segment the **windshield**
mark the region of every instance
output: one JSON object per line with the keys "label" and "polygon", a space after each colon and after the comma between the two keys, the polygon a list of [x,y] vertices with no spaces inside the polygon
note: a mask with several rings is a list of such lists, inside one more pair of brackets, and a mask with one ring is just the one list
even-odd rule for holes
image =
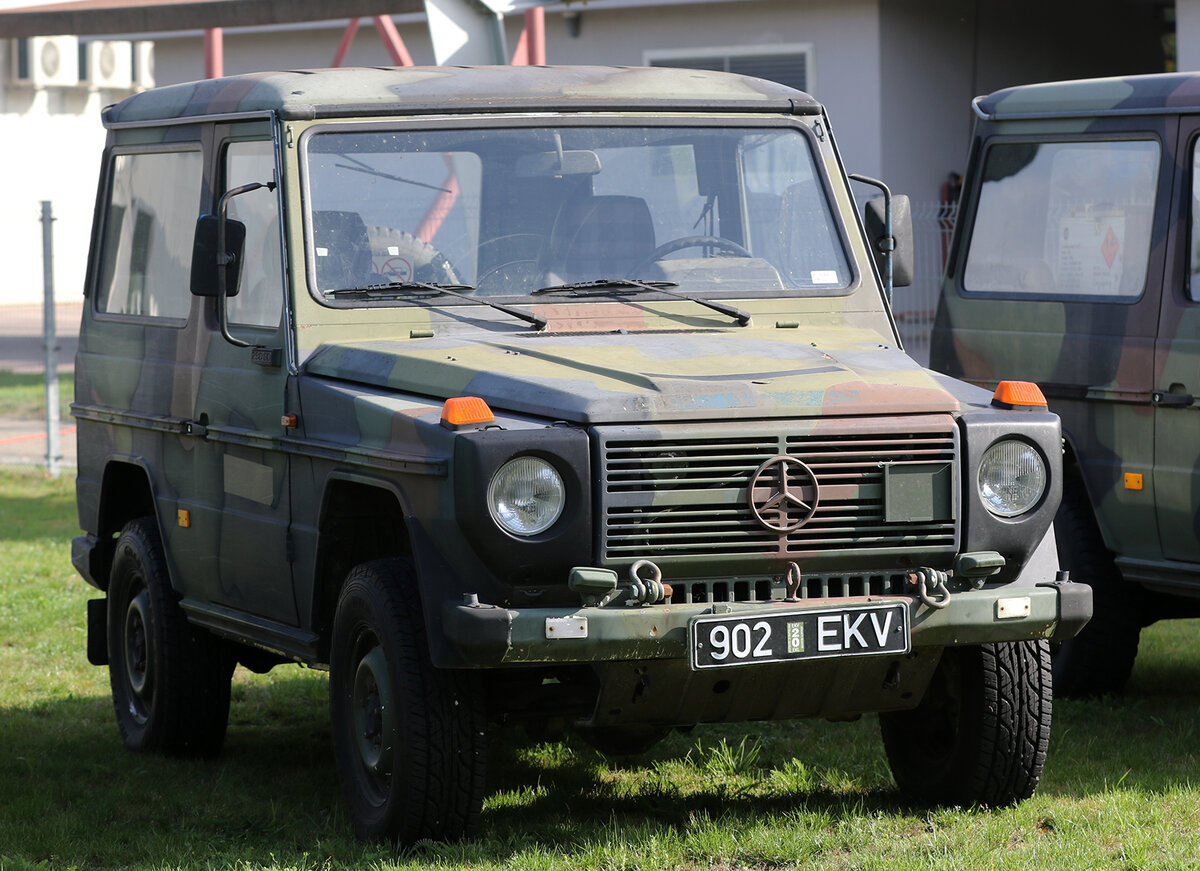
{"label": "windshield", "polygon": [[[335,299],[333,292],[415,281],[467,288],[478,296],[527,296],[545,287],[569,294],[571,283],[620,280],[667,281],[690,292],[807,290],[811,293],[845,292],[853,277],[805,134],[793,128],[642,128],[619,126],[464,129],[436,131],[332,130],[309,135],[305,143],[310,283],[316,296]],[[379,305],[383,295],[356,296]],[[395,294],[382,305],[406,298]]]}

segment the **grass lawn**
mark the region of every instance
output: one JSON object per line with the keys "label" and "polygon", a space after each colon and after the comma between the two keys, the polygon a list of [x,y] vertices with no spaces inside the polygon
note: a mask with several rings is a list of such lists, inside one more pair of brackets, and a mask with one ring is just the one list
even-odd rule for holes
{"label": "grass lawn", "polygon": [[287,666],[260,677],[238,670],[226,750],[216,761],[197,762],[131,754],[122,749],[111,708],[106,672],[85,661],[84,603],[93,592],[70,568],[70,537],[76,533],[72,482],[0,469],[0,869],[64,868],[487,869],[926,869],[930,868],[1123,869],[1200,867],[1200,790],[1192,784],[1200,750],[1196,732],[1200,662],[1195,621],[1160,624],[1144,632],[1141,654],[1128,693],[1117,700],[1057,703],[1050,756],[1040,790],[1032,800],[1010,809],[921,808],[898,803],[872,716],[847,725],[819,722],[709,727],[673,736],[644,757],[619,763],[607,761],[579,742],[533,744],[516,731],[495,738],[482,836],[458,845],[423,844],[408,852],[355,842],[339,798],[331,755],[324,675]]}
{"label": "grass lawn", "polygon": [[[42,420],[45,414],[45,379],[43,373],[15,373],[8,371],[0,371],[0,417],[11,417]],[[73,395],[73,375],[69,373],[59,373],[58,378],[60,405],[60,419],[65,421],[70,419],[69,405]]]}

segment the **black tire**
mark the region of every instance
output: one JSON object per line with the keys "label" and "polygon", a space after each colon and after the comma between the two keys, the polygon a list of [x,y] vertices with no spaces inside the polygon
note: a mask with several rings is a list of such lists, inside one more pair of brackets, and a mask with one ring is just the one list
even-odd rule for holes
{"label": "black tire", "polygon": [[596,750],[607,757],[624,757],[642,755],[650,750],[670,734],[671,728],[645,725],[613,725],[607,726],[576,727],[576,731],[584,741]]}
{"label": "black tire", "polygon": [[179,756],[212,756],[220,751],[226,732],[230,701],[230,683],[235,660],[217,638],[189,624],[170,582],[159,534],[154,519],[146,516],[127,523],[116,544],[108,592],[108,641],[110,681],[117,722],[126,747],[135,751],[156,751]]}
{"label": "black tire", "polygon": [[414,573],[409,561],[395,559],[364,563],[350,572],[339,597],[333,628],[330,662],[330,698],[334,748],[340,782],[356,833],[362,838],[391,840],[407,845],[422,839],[447,840],[470,834],[478,827],[482,804],[486,750],[486,722],[477,680],[471,673],[437,669],[430,662]]}
{"label": "black tire", "polygon": [[1052,702],[1049,648],[1045,640],[947,648],[923,700],[915,710],[880,714],[884,745],[896,783],[907,799],[936,804],[1004,806],[1029,798],[1039,782],[1049,740]]}
{"label": "black tire", "polygon": [[1061,568],[1069,570],[1071,580],[1091,585],[1093,596],[1093,617],[1077,636],[1062,642],[1054,653],[1053,670],[1055,694],[1060,697],[1087,697],[1122,691],[1128,680],[1136,658],[1143,617],[1140,598],[1136,589],[1121,578],[1110,551],[1106,548],[1082,483],[1076,479],[1067,483],[1055,522],[1055,534]]}

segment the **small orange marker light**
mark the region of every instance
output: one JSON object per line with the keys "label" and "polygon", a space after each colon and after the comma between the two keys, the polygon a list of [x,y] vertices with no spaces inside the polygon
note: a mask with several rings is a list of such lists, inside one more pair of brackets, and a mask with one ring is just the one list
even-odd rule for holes
{"label": "small orange marker light", "polygon": [[1004,408],[1029,408],[1033,407],[1046,408],[1047,402],[1041,390],[1035,383],[1022,381],[1001,381],[997,386],[993,395],[992,404]]}
{"label": "small orange marker light", "polygon": [[444,404],[441,417],[442,424],[451,428],[467,425],[492,422],[495,418],[490,408],[483,399],[476,397],[455,397],[447,400]]}
{"label": "small orange marker light", "polygon": [[281,416],[281,425],[286,428],[296,428],[298,424],[298,419],[296,414],[286,414]]}
{"label": "small orange marker light", "polygon": [[178,526],[182,528],[190,528],[190,511],[186,509],[177,509],[177,518]]}
{"label": "small orange marker light", "polygon": [[1124,483],[1125,489],[1137,491],[1143,490],[1143,476],[1139,473],[1124,473]]}

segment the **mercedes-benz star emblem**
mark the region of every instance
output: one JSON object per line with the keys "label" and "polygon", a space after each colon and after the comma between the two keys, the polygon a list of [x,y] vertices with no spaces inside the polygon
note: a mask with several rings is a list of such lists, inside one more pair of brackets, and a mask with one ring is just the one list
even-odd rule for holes
{"label": "mercedes-benz star emblem", "polygon": [[814,472],[801,461],[787,455],[778,455],[764,462],[753,475],[748,490],[748,500],[754,516],[762,526],[774,532],[783,533],[791,532],[808,522],[814,515],[818,502],[818,485]]}

